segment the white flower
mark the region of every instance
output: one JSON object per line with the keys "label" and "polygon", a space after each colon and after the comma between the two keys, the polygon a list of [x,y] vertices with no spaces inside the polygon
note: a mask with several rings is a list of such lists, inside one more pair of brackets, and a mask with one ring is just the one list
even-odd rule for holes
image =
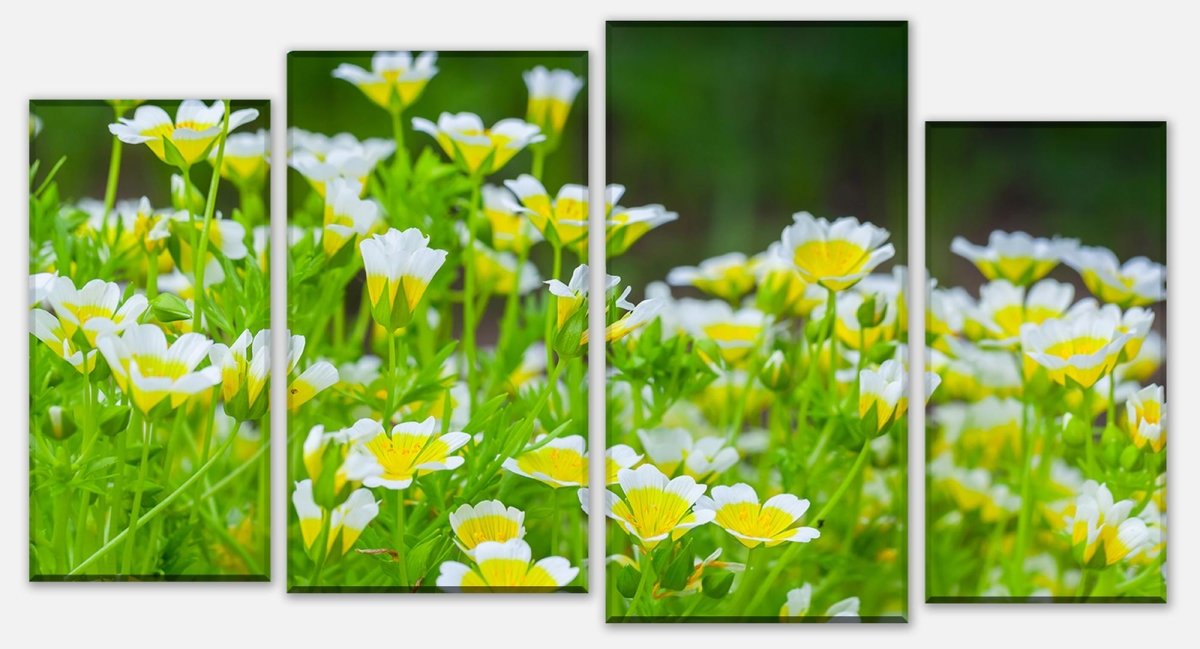
{"label": "white flower", "polygon": [[172,408],[180,406],[188,398],[217,384],[221,378],[220,369],[211,366],[199,371],[194,370],[205,357],[213,343],[201,334],[185,333],[169,346],[162,330],[158,326],[133,324],[124,330],[123,334],[105,333],[97,337],[97,346],[107,361],[120,388],[130,395],[133,402],[142,412],[147,413],[162,401],[169,400]]}
{"label": "white flower", "polygon": [[1042,278],[1078,247],[1078,240],[1055,237],[1054,239],[1036,238],[1021,231],[1010,233],[997,230],[990,233],[987,246],[980,246],[972,244],[962,237],[955,237],[951,245],[951,251],[969,260],[989,279],[1004,279],[1016,285],[1026,286]]}
{"label": "white flower", "polygon": [[470,175],[486,175],[497,171],[528,145],[543,141],[545,137],[537,126],[513,118],[501,120],[490,128],[486,128],[478,115],[464,112],[456,114],[442,113],[436,124],[424,118],[413,118],[413,128],[433,136],[448,156],[459,163]]}
{"label": "white flower", "polygon": [[1139,548],[1150,539],[1145,522],[1141,519],[1128,517],[1135,503],[1131,500],[1115,501],[1107,486],[1088,479],[1076,500],[1075,515],[1067,520],[1072,541],[1084,565],[1098,563],[1101,567],[1112,565]]}
{"label": "white flower", "polygon": [[521,539],[514,539],[501,543],[488,541],[480,544],[474,550],[474,568],[458,562],[445,562],[441,565],[436,585],[443,590],[493,590],[497,589],[552,590],[563,587],[571,583],[579,573],[579,569],[571,566],[566,558],[552,556],[532,563],[532,553],[528,543]]}
{"label": "white flower", "polygon": [[[622,489],[624,498],[606,489],[605,514],[617,521],[621,528],[634,537],[648,550],[667,538],[678,538],[694,527],[710,522],[716,513],[710,510],[691,510],[706,489],[705,485],[698,484],[689,475],[670,479],[657,468],[648,464],[634,469],[621,469],[618,474],[618,482]],[[589,489],[583,488],[578,493],[583,511],[588,512]]]}
{"label": "white flower", "polygon": [[365,239],[359,245],[365,268],[368,292],[372,305],[372,313],[379,324],[391,332],[407,325],[433,277],[445,262],[447,251],[428,247],[429,238],[415,228],[399,231],[393,228],[384,234]]}
{"label": "white flower", "polygon": [[1075,310],[1062,319],[1051,319],[1039,325],[1025,324],[1021,331],[1021,347],[1028,357],[1046,369],[1052,379],[1063,385],[1068,378],[1085,388],[1090,388],[1099,378],[1112,370],[1131,334],[1120,332],[1121,320],[1120,309],[1110,304],[1100,308],[1084,308]]}
{"label": "white flower", "polygon": [[739,455],[736,449],[727,445],[722,437],[711,436],[693,440],[691,433],[682,428],[665,428],[650,430],[638,430],[638,437],[651,461],[667,474],[674,474],[677,468],[682,464],[685,474],[697,478],[723,473],[737,463]]}
{"label": "white flower", "polygon": [[[158,106],[144,105],[137,108],[132,118],[119,118],[117,123],[109,124],[109,131],[123,142],[130,144],[146,144],[157,157],[170,164],[182,163],[186,166],[191,166],[203,159],[221,132],[225,111],[225,104],[219,100],[206,107],[202,101],[186,100],[179,105],[174,121],[167,112]],[[258,110],[252,108],[235,111],[229,115],[229,132],[258,118]],[[174,156],[168,157],[166,146],[171,146],[179,155],[178,160]]]}
{"label": "white flower", "polygon": [[780,255],[794,264],[805,281],[818,284],[834,291],[849,288],[871,273],[878,265],[894,256],[895,250],[891,244],[884,245],[889,236],[888,231],[868,223],[861,223],[853,217],[844,217],[831,222],[824,218],[817,219],[807,212],[793,214],[794,223],[783,230],[781,241]]}
{"label": "white flower", "polygon": [[362,185],[357,181],[338,177],[328,182],[326,186],[324,223],[322,241],[323,248],[327,256],[334,256],[347,242],[367,235],[379,220],[380,205],[372,200],[361,199]]}
{"label": "white flower", "polygon": [[98,336],[107,333],[119,334],[135,324],[148,307],[148,301],[143,294],[134,294],[121,304],[122,291],[117,284],[99,279],[92,279],[80,289],[76,289],[74,282],[68,277],[59,276],[53,279],[46,297],[62,325],[65,339],[71,337],[81,328],[90,344],[95,345]]}
{"label": "white flower", "polygon": [[487,500],[474,505],[464,504],[449,514],[449,523],[456,537],[456,542],[469,556],[473,554],[473,550],[482,543],[489,542],[501,543],[514,539],[520,539],[525,537],[524,512],[514,507],[507,507],[498,500]]}
{"label": "white flower", "polygon": [[575,98],[584,85],[582,78],[565,69],[548,70],[540,65],[522,74],[529,93],[527,119],[530,123],[538,125],[543,132],[554,134],[561,133]]}
{"label": "white flower", "polygon": [[360,89],[371,101],[390,111],[399,112],[417,100],[426,85],[438,72],[436,65],[437,52],[426,51],[414,58],[410,52],[404,51],[376,52],[372,58],[372,69],[368,71],[356,65],[342,63],[333,71],[332,76],[350,82]]}
{"label": "white flower", "polygon": [[1113,251],[1100,247],[1082,246],[1065,255],[1063,261],[1077,271],[1092,294],[1103,302],[1115,304],[1123,308],[1150,305],[1166,298],[1165,284],[1166,276],[1166,267],[1143,257],[1134,257],[1121,264]]}
{"label": "white flower", "polygon": [[712,491],[712,498],[700,497],[696,504],[697,512],[708,510],[713,513],[713,522],[724,529],[748,548],[754,548],[761,544],[771,547],[784,542],[809,542],[820,537],[818,529],[796,525],[809,508],[809,501],[790,494],[778,494],[760,505],[758,495],[750,484],[740,483],[732,486],[717,486]]}

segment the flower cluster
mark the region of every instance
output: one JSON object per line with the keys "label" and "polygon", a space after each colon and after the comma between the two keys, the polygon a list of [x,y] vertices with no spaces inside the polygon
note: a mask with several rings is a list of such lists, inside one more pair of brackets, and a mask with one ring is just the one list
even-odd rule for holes
{"label": "flower cluster", "polygon": [[[930,594],[935,597],[1063,598],[1155,596],[1162,593],[1166,424],[1165,390],[1154,382],[1164,358],[1162,337],[1155,329],[1156,307],[1165,297],[1165,267],[1140,256],[1121,264],[1112,250],[1082,245],[1079,240],[995,231],[983,247],[956,237],[950,249],[976,266],[985,278],[976,298],[963,288],[932,285],[926,326],[933,348],[928,362],[943,382],[930,418]],[[969,558],[960,554],[964,545],[974,548]]]}
{"label": "flower cluster", "polygon": [[[886,230],[850,217],[830,221],[801,211],[766,250],[754,256],[734,251],[669,271],[665,282],[645,286],[646,299],[619,315],[631,292],[610,275],[607,322],[635,319],[637,327],[627,336],[609,336],[609,438],[632,461],[612,475],[602,498],[605,513],[613,522],[608,535],[610,616],[639,619],[696,615],[740,619],[819,617],[825,609],[809,612],[814,582],[831,598],[827,615],[857,614],[860,604],[869,615],[896,615],[904,606],[904,467],[903,455],[908,401],[906,277],[902,266],[882,274],[878,268],[895,254]],[[660,207],[610,209],[609,257],[615,258],[651,227],[677,219]],[[862,579],[849,586],[822,558],[862,562]],[[592,507],[592,491],[579,490],[584,510]],[[937,376],[926,377],[926,392],[937,388]],[[560,303],[573,293],[560,290]]]}
{"label": "flower cluster", "polygon": [[[31,573],[39,578],[99,576],[136,579],[241,577],[265,579],[269,542],[269,456],[263,435],[269,404],[270,343],[265,200],[268,132],[230,133],[259,118],[259,110],[188,100],[179,103],[173,117],[159,104],[114,100],[112,124],[87,124],[75,135],[113,146],[104,197],[65,200],[79,190],[46,177],[31,191],[30,270],[32,352],[31,357]],[[179,171],[168,183],[137,199],[121,199],[121,156],[151,155]],[[229,218],[216,211],[217,195],[237,191]],[[322,365],[310,366],[294,385],[310,385]],[[39,162],[59,155],[34,146],[36,175]],[[203,175],[205,189],[193,184],[193,176]]]}
{"label": "flower cluster", "polygon": [[[587,345],[587,192],[581,184],[564,184],[552,195],[544,183],[543,168],[563,139],[583,136],[569,125],[571,106],[584,81],[572,71],[537,66],[525,73],[528,114],[486,123],[477,113],[427,111],[426,89],[440,83],[439,64],[449,69],[451,55],[380,52],[370,57],[370,68],[318,57],[332,93],[354,85],[370,102],[360,102],[367,120],[391,118],[392,139],[292,130],[289,144],[292,179],[303,200],[290,206],[289,326],[331,370],[308,379],[313,386],[331,378],[337,384],[313,398],[311,388],[291,392],[302,406],[289,418],[289,453],[292,463],[289,581],[291,588],[426,590],[582,590],[586,526],[567,489],[587,485],[585,365],[580,352]],[[622,299],[614,308],[631,312],[622,329],[632,331],[644,312]],[[615,471],[636,461],[631,449],[610,449]],[[477,66],[489,78],[487,58],[464,56],[453,62]],[[580,267],[568,278],[562,267],[566,254],[576,256]]]}

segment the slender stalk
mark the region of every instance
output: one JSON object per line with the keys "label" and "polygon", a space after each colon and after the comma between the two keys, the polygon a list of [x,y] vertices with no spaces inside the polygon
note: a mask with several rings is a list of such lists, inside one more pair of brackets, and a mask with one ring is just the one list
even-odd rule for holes
{"label": "slender stalk", "polygon": [[641,556],[640,575],[639,583],[627,615],[632,616],[638,614],[649,615],[653,612],[646,603],[647,598],[650,598],[652,588],[657,579],[648,551],[643,551]]}
{"label": "slender stalk", "polygon": [[196,250],[194,274],[195,279],[194,288],[194,309],[193,332],[201,332],[201,323],[202,307],[205,297],[204,275],[211,224],[213,219],[220,178],[219,170],[222,164],[226,140],[229,129],[229,121],[232,110],[231,102],[226,101],[221,131],[217,141],[217,154],[213,165],[213,171],[207,196],[201,233]]}
{"label": "slender stalk", "polygon": [[546,153],[544,146],[541,144],[532,147],[531,175],[540,181],[542,180]]}
{"label": "slender stalk", "polygon": [[391,117],[394,140],[396,144],[396,163],[401,164],[403,169],[407,169],[409,165],[409,155],[405,145],[405,137],[402,113],[402,108],[395,110],[389,110]]}
{"label": "slender stalk", "polygon": [[406,516],[404,499],[402,490],[396,490],[396,523],[393,533],[393,544],[396,552],[400,579],[404,587],[412,586],[407,571],[407,548],[404,541],[404,536],[406,529]]}
{"label": "slender stalk", "polygon": [[761,571],[760,567],[762,551],[750,548],[747,554],[747,558],[743,575],[730,606],[730,611],[733,616],[740,617],[748,617],[753,607],[747,605],[753,603],[752,595],[766,588],[755,588],[757,579]]}
{"label": "slender stalk", "polygon": [[[547,291],[546,296],[546,307],[544,341],[547,367],[551,366],[553,361],[554,339],[557,317],[557,297]],[[553,242],[553,262],[551,279],[557,279],[561,276],[562,256],[562,245]]]}
{"label": "slender stalk", "polygon": [[[216,462],[231,445],[236,438],[240,421],[238,421],[230,435],[217,452],[188,478],[140,519],[140,524],[145,524],[153,520],[175,501],[182,494],[209,471]],[[79,574],[98,559],[106,555],[129,535],[131,528],[126,528],[106,543],[94,553],[68,573],[73,576]]]}
{"label": "slender stalk", "polygon": [[157,295],[158,261],[158,252],[150,253],[148,252],[146,256],[147,262],[146,285],[145,289],[147,300],[154,300]]}
{"label": "slender stalk", "polygon": [[837,309],[836,293],[833,289],[827,288],[828,295],[826,315],[823,319],[823,328],[828,328],[828,339],[830,347],[829,394],[834,403],[837,403],[837,388],[838,350],[836,330]]}
{"label": "slender stalk", "polygon": [[474,182],[472,189],[467,214],[467,242],[464,251],[465,272],[463,306],[463,324],[462,328],[464,353],[467,364],[467,381],[472,411],[476,405],[478,382],[477,375],[478,369],[477,364],[476,333],[477,317],[475,311],[476,283],[475,252],[475,229],[476,215],[480,198],[480,182]]}
{"label": "slender stalk", "polygon": [[[115,135],[112,139],[112,144],[104,200],[102,227],[107,227],[107,219],[115,204],[122,156],[122,143]],[[123,116],[124,110],[115,114],[118,119]]]}
{"label": "slender stalk", "polygon": [[139,521],[141,505],[145,484],[152,427],[148,420],[142,420],[142,450],[134,498],[130,518],[129,535],[125,543],[122,565],[126,575],[131,574],[133,557],[134,543],[139,526]]}
{"label": "slender stalk", "polygon": [[1100,571],[1089,568],[1083,568],[1082,574],[1076,596],[1078,600],[1082,602],[1087,600],[1091,595],[1099,581]]}
{"label": "slender stalk", "polygon": [[868,438],[864,443],[854,463],[849,471],[830,499],[819,512],[815,518],[818,527],[822,526],[826,519],[838,502],[846,492],[865,464],[870,452],[870,439]]}

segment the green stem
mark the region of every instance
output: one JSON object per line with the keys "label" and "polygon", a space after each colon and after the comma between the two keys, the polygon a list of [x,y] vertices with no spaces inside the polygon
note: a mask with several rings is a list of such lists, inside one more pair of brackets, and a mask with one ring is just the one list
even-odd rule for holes
{"label": "green stem", "polygon": [[539,144],[532,147],[533,151],[531,166],[531,174],[541,182],[543,175],[546,152],[543,146]]}
{"label": "green stem", "polygon": [[217,141],[217,154],[213,166],[213,171],[206,200],[203,225],[196,250],[194,274],[195,279],[194,292],[194,298],[195,306],[193,318],[193,332],[201,332],[201,322],[202,308],[205,297],[204,274],[211,223],[214,215],[220,177],[219,170],[222,164],[226,140],[229,129],[229,120],[232,110],[231,101],[226,101],[221,131]]}
{"label": "green stem", "polygon": [[408,152],[405,145],[405,137],[402,113],[402,110],[388,110],[391,116],[393,132],[393,136],[396,144],[396,163],[402,165],[403,169],[407,170],[409,163],[409,159]]}
{"label": "green stem", "polygon": [[467,213],[467,227],[468,233],[464,256],[465,272],[463,306],[463,325],[462,329],[464,352],[467,364],[467,380],[472,413],[475,407],[477,398],[477,364],[476,333],[477,317],[475,312],[476,284],[475,251],[475,231],[476,215],[480,198],[480,182],[475,182],[472,187]]}
{"label": "green stem", "polygon": [[638,586],[628,612],[628,616],[640,615],[652,615],[652,608],[644,602],[651,597],[651,591],[655,582],[657,581],[652,562],[648,552],[644,550],[641,557],[640,576]]}
{"label": "green stem", "polygon": [[[217,452],[194,473],[140,519],[141,524],[145,524],[153,520],[160,514],[197,481],[205,475],[237,438],[237,430],[240,425],[240,421],[235,424],[232,432]],[[123,541],[130,533],[131,528],[127,528],[106,543],[88,558],[73,569],[69,574],[76,575],[80,573],[94,562],[105,555]]]}
{"label": "green stem", "polygon": [[[108,217],[115,205],[122,155],[122,143],[115,135],[112,139],[112,147],[104,199],[103,216],[101,221],[102,227],[107,228]],[[115,115],[118,119],[123,115],[123,111]]]}
{"label": "green stem", "polygon": [[1076,596],[1079,601],[1086,601],[1090,596],[1099,581],[1100,571],[1089,568],[1083,568],[1082,574]]}
{"label": "green stem", "polygon": [[832,289],[827,288],[828,295],[826,313],[823,319],[823,328],[827,328],[830,347],[829,392],[832,403],[837,403],[837,386],[838,352],[836,329],[837,310],[836,297],[836,292]]}
{"label": "green stem", "polygon": [[762,551],[751,547],[748,551],[745,567],[741,581],[738,586],[731,604],[730,611],[732,617],[749,617],[753,609],[754,601],[751,596],[755,593],[761,593],[766,588],[755,588],[756,582],[761,570],[760,564]]}
{"label": "green stem", "polygon": [[407,574],[407,548],[404,541],[404,536],[406,529],[406,515],[403,494],[403,490],[396,490],[396,523],[393,533],[393,543],[397,556],[398,567],[401,581],[403,586],[408,587],[412,585]]}
{"label": "green stem", "polygon": [[853,465],[830,499],[819,512],[815,518],[818,529],[822,526],[827,517],[849,488],[865,464],[870,454],[870,437],[864,443]]}
{"label": "green stem", "polygon": [[153,301],[157,295],[158,261],[158,252],[153,253],[147,252],[146,256],[147,260],[146,286],[145,288],[147,301]]}
{"label": "green stem", "polygon": [[[547,368],[553,364],[554,337],[557,320],[557,297],[547,291],[546,296],[546,309],[544,339]],[[562,248],[560,244],[553,243],[553,262],[551,279],[558,279],[561,274],[562,260]]]}
{"label": "green stem", "polygon": [[129,534],[124,546],[124,557],[122,562],[123,570],[126,575],[132,574],[133,551],[135,546],[134,541],[140,524],[141,504],[145,484],[152,427],[148,421],[142,420],[142,449],[134,498],[130,518]]}

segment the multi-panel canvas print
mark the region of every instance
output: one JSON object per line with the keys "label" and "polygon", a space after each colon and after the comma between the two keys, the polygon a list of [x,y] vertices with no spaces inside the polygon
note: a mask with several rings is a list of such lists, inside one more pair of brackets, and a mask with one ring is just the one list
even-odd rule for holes
{"label": "multi-panel canvas print", "polygon": [[593,302],[607,308],[607,482],[583,495],[590,510],[607,515],[605,602],[609,621],[903,621],[907,610],[907,500],[908,316],[906,305],[908,40],[906,23],[619,23],[609,23],[607,38],[607,273]]}
{"label": "multi-panel canvas print", "polygon": [[29,362],[29,572],[31,580],[266,580],[269,576],[270,499],[269,418],[270,281],[268,276],[269,106],[267,101],[187,100],[32,101],[30,105],[29,236],[30,349]]}
{"label": "multi-panel canvas print", "polygon": [[579,296],[575,268],[587,262],[587,55],[581,52],[383,52],[291,52],[288,63],[288,313],[294,377],[288,391],[288,583],[291,591],[438,591],[581,591],[586,588],[587,524],[576,491],[587,484],[586,299]]}
{"label": "multi-panel canvas print", "polygon": [[932,602],[1164,602],[1166,595],[1166,273],[1167,145],[1165,123],[1015,122],[988,123],[952,122],[926,125],[927,261],[930,272],[926,365],[941,379],[927,414],[926,599]]}

